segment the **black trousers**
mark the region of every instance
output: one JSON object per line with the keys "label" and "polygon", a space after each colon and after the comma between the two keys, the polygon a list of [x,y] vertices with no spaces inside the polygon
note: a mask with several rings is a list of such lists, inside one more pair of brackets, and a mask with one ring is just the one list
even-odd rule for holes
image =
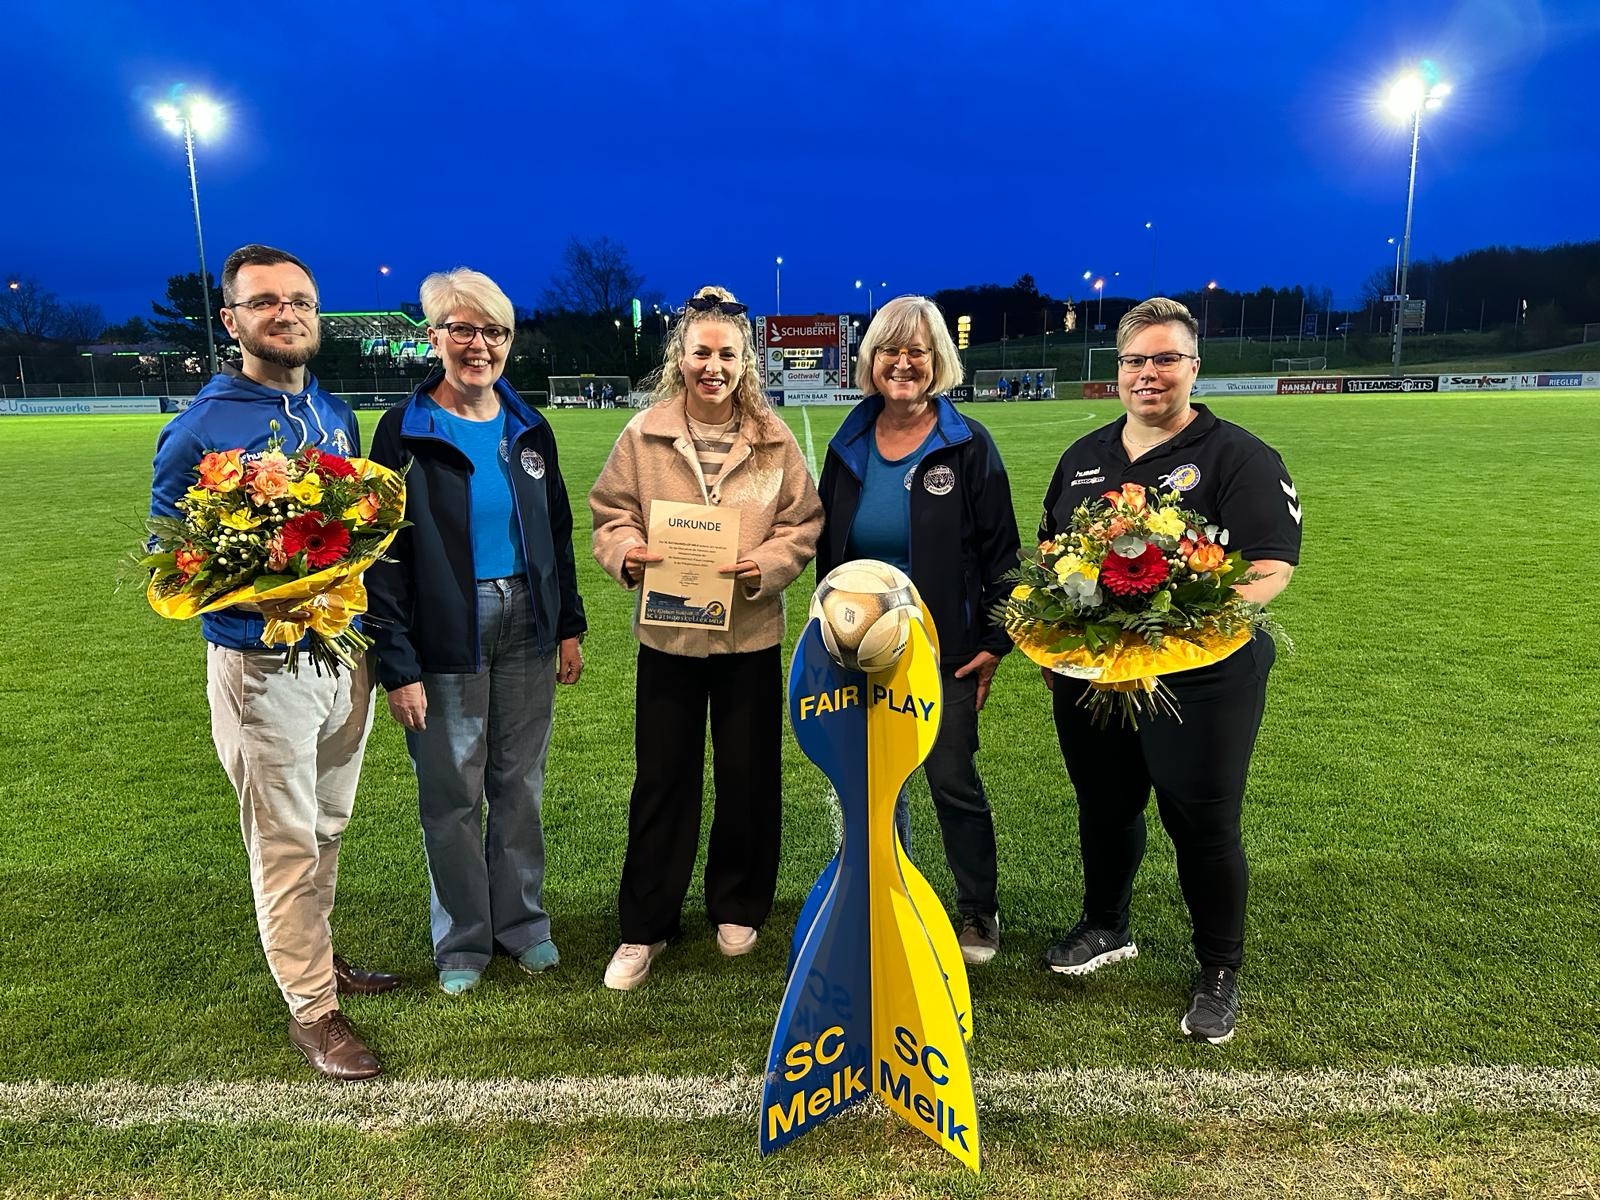
{"label": "black trousers", "polygon": [[1137,732],[1114,716],[1108,729],[1098,729],[1078,702],[1083,688],[1074,680],[1058,677],[1053,686],[1053,708],[1060,746],[1077,796],[1084,885],[1083,916],[1094,926],[1127,933],[1133,880],[1146,848],[1145,810],[1153,787],[1160,818],[1173,843],[1181,888],[1192,920],[1194,950],[1202,966],[1241,966],[1249,873],[1241,839],[1241,810],[1249,763],[1264,710],[1268,675],[1276,654],[1271,639],[1258,633],[1250,643],[1214,666],[1165,677],[1177,700],[1182,722],[1172,716],[1141,721]]}
{"label": "black trousers", "polygon": [[776,886],[781,836],[781,780],[782,688],[780,648],[696,658],[665,653],[641,646],[637,666],[635,744],[636,776],[630,803],[628,841],[620,888],[619,909],[622,942],[650,944],[676,935],[698,848],[703,798],[706,719],[710,713],[713,759],[714,809],[704,875],[707,914],[711,922],[760,927],[770,913]]}
{"label": "black trousers", "polygon": [[[940,827],[946,859],[956,887],[958,913],[989,916],[998,913],[996,836],[993,816],[975,760],[979,747],[979,714],[976,708],[977,673],[956,679],[952,667],[941,669],[943,711],[939,733],[923,766]],[[910,854],[909,805],[903,790],[895,813],[902,844]]]}

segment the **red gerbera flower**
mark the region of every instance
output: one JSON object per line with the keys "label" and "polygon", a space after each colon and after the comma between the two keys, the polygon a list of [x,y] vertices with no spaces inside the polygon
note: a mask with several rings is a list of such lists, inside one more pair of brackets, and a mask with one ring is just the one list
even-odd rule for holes
{"label": "red gerbera flower", "polygon": [[328,477],[340,477],[345,478],[356,477],[358,473],[346,458],[340,456],[328,454],[312,447],[306,451],[306,460],[318,473]]}
{"label": "red gerbera flower", "polygon": [[315,513],[305,513],[286,522],[282,530],[283,553],[290,559],[304,551],[309,566],[315,570],[336,564],[349,550],[349,534],[347,528],[337,519],[327,518]]}
{"label": "red gerbera flower", "polygon": [[1146,543],[1144,550],[1137,557],[1129,558],[1115,552],[1107,554],[1100,567],[1099,582],[1117,596],[1146,595],[1158,589],[1169,577],[1169,569],[1163,552],[1154,544]]}

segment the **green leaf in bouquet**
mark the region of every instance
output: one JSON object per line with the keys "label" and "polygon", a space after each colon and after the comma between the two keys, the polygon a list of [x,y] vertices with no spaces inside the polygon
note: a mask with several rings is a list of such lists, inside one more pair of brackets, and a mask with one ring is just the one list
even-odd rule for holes
{"label": "green leaf in bouquet", "polygon": [[295,582],[297,577],[292,575],[280,574],[276,575],[261,575],[255,579],[252,590],[257,594]]}
{"label": "green leaf in bouquet", "polygon": [[1099,653],[1114,644],[1120,635],[1120,631],[1114,624],[1095,622],[1084,626],[1083,637],[1084,645],[1092,653]]}

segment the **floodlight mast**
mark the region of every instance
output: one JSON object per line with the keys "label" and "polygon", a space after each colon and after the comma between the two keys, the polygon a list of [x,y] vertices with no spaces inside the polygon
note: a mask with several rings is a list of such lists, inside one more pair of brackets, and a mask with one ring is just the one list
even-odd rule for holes
{"label": "floodlight mast", "polygon": [[205,258],[194,154],[194,136],[196,132],[208,133],[220,123],[221,109],[200,96],[181,94],[176,103],[168,102],[157,106],[154,113],[168,132],[182,135],[184,139],[196,231],[200,273],[199,278],[202,307],[204,312],[207,343],[207,362],[211,375],[219,371]]}
{"label": "floodlight mast", "polygon": [[1437,109],[1451,89],[1449,84],[1441,82],[1427,83],[1420,73],[1413,71],[1403,76],[1393,84],[1388,94],[1387,107],[1397,116],[1411,118],[1411,137],[1406,214],[1400,252],[1400,263],[1392,335],[1391,376],[1398,379],[1401,375],[1404,311],[1407,294],[1421,113],[1424,108]]}

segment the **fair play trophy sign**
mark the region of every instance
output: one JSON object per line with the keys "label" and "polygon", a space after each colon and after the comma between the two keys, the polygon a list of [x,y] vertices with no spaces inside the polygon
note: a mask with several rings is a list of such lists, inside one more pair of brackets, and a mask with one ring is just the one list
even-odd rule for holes
{"label": "fair play trophy sign", "polygon": [[[903,651],[879,638],[870,655],[872,663],[895,662],[872,672],[850,669],[830,655],[830,647],[858,666],[847,620],[834,620],[824,640],[828,580],[820,588],[812,619],[797,644],[790,672],[789,697],[793,727],[803,752],[827,774],[838,795],[843,827],[841,843],[804,905],[794,938],[789,979],[768,1056],[760,1113],[760,1152],[770,1153],[869,1095],[876,1093],[889,1108],[973,1169],[979,1169],[979,1131],[965,1042],[971,1037],[970,992],[956,937],[936,895],[905,854],[894,829],[893,814],[900,788],[931,750],[941,717],[940,677],[934,628],[905,576],[886,567],[903,584],[912,616],[904,621]],[[882,634],[881,622],[866,635]]]}

